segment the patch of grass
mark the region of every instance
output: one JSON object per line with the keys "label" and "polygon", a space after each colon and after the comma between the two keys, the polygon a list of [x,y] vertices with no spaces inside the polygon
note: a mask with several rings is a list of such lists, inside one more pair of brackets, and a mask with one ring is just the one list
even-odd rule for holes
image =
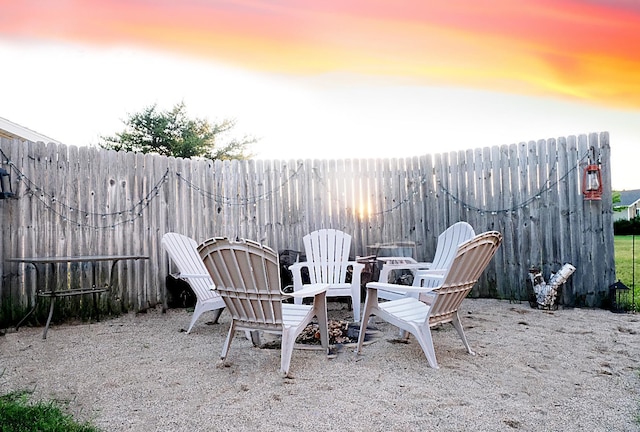
{"label": "patch of grass", "polygon": [[30,432],[34,431],[43,432],[100,432],[99,429],[87,423],[79,423],[74,420],[71,415],[65,414],[57,404],[52,401],[46,402],[30,403],[29,398],[30,392],[24,391],[19,391],[0,396],[0,429],[4,432]]}
{"label": "patch of grass", "polygon": [[635,240],[632,236],[622,236],[616,235],[614,239],[615,262],[617,278],[628,287],[635,291],[629,291],[627,302],[631,307],[632,301],[635,297],[635,311],[640,310],[640,289],[637,284],[640,280],[640,236],[635,236]]}

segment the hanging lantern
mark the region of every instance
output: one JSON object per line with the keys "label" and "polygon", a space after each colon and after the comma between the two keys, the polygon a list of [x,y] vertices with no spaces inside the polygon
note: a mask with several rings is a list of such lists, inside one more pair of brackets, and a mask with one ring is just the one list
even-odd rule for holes
{"label": "hanging lantern", "polygon": [[583,174],[582,185],[582,190],[585,200],[601,200],[603,191],[601,171],[600,166],[600,162],[595,160],[595,150],[592,146],[590,150],[593,155],[593,160],[591,155],[589,156],[589,160]]}
{"label": "hanging lantern", "polygon": [[16,196],[12,191],[11,187],[10,174],[4,169],[0,168],[0,199],[12,198]]}
{"label": "hanging lantern", "polygon": [[619,280],[617,282],[609,286],[610,294],[610,301],[611,311],[615,313],[625,313],[628,306],[629,299],[628,298],[628,293],[631,289],[624,284]]}

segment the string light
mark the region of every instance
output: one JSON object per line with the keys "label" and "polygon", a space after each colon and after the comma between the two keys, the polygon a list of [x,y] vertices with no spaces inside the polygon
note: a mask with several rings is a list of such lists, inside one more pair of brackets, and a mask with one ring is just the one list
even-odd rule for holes
{"label": "string light", "polygon": [[[12,170],[16,172],[18,181],[24,182],[26,189],[23,196],[27,195],[38,199],[46,209],[50,211],[61,219],[78,227],[82,227],[98,229],[113,228],[118,225],[128,222],[133,222],[133,220],[142,217],[142,210],[146,209],[150,204],[153,198],[159,195],[159,191],[163,184],[167,181],[169,173],[168,169],[147,195],[125,212],[130,212],[134,217],[113,223],[106,223],[102,225],[97,225],[82,221],[83,217],[88,220],[91,217],[98,217],[105,221],[108,217],[121,216],[124,212],[101,213],[83,210],[69,205],[62,202],[55,196],[46,192],[43,188],[39,186],[27,176],[10,160],[6,156],[4,152],[0,148],[0,153]],[[68,216],[73,214],[77,214],[77,219]]]}
{"label": "string light", "polygon": [[[77,220],[60,211],[48,202],[47,198],[52,196],[46,193],[38,194],[34,193],[33,190],[28,189],[25,193],[38,199],[45,208],[65,221],[74,224],[78,227],[82,227],[100,229],[112,228],[129,222],[133,223],[134,220],[143,217],[142,210],[146,209],[155,197],[159,196],[159,191],[162,186],[168,179],[168,169],[163,176],[154,186],[150,192],[130,209],[123,212],[101,213],[87,212],[50,199],[48,201],[56,202],[59,207],[66,208],[68,214],[78,213],[79,218]],[[111,223],[107,222],[101,225],[97,225],[81,221],[82,215],[87,219],[91,216],[96,216],[106,221],[108,217],[119,217],[126,213],[131,214],[130,218]],[[35,188],[41,190],[41,188]]]}
{"label": "string light", "polygon": [[[550,171],[547,179],[544,184],[547,185],[542,187],[534,194],[520,203],[510,208],[496,209],[490,209],[478,207],[468,203],[454,194],[445,187],[440,179],[436,180],[440,191],[449,197],[454,203],[459,204],[467,211],[476,211],[483,217],[487,212],[496,215],[502,213],[509,214],[507,213],[517,214],[517,211],[528,207],[533,202],[542,198],[542,195],[551,190],[559,183],[568,177],[574,171],[578,169],[579,164],[577,164],[567,171],[564,175],[554,182],[551,181],[557,166],[557,159],[556,162]],[[400,207],[412,201],[412,198],[420,192],[419,187],[427,182],[427,178],[423,175],[420,182],[414,182],[408,193],[407,197],[394,205],[384,210],[372,214],[377,216],[392,212],[396,210]],[[588,152],[580,160],[582,163],[588,156]],[[433,195],[433,190],[428,192]]]}
{"label": "string light", "polygon": [[[114,229],[120,225],[133,222],[143,216],[143,212],[160,193],[161,188],[169,179],[170,172],[168,168],[159,181],[154,185],[149,193],[129,209],[107,213],[87,211],[62,203],[56,196],[47,193],[43,188],[38,186],[15,166],[0,149],[0,152],[8,164],[16,173],[18,181],[24,182],[26,189],[24,194],[38,199],[44,207],[65,221],[75,224],[79,227],[84,227],[98,229]],[[270,198],[282,189],[298,175],[303,166],[301,163],[292,174],[274,188],[263,193],[249,197],[231,197],[210,192],[195,184],[180,173],[175,173],[176,178],[185,183],[188,187],[218,204],[218,214],[221,210],[221,206],[239,206],[254,205]],[[580,166],[577,164],[555,182],[551,182],[557,163],[557,159],[543,187],[530,197],[515,206],[499,209],[489,209],[475,206],[458,197],[446,188],[440,179],[436,180],[440,191],[468,211],[475,211],[483,215],[487,213],[494,215],[502,213],[510,213],[514,214],[540,198],[568,176]],[[406,197],[388,208],[371,214],[377,216],[392,212],[413,201],[415,196],[420,194],[420,189],[428,180],[427,176],[422,175],[415,181],[410,181],[410,186]],[[88,221],[92,217],[99,217],[104,223],[99,225],[83,222],[83,218]],[[314,169],[314,173],[319,184],[328,189],[327,185]],[[121,218],[126,214],[131,215],[127,218],[112,222],[107,219],[115,218]],[[78,215],[77,220],[66,216],[74,213]],[[587,158],[589,154],[586,154],[580,159],[580,163]],[[429,190],[428,194],[433,195],[435,191]]]}
{"label": "string light", "polygon": [[[533,201],[540,200],[543,194],[551,190],[559,183],[565,179],[574,171],[578,169],[579,164],[577,164],[567,171],[564,175],[554,182],[550,182],[557,167],[557,161],[552,168],[547,179],[544,184],[548,185],[542,187],[534,194],[520,203],[510,208],[498,209],[488,209],[475,206],[468,203],[456,196],[445,187],[440,180],[437,181],[441,191],[457,203],[460,203],[463,207],[469,211],[476,211],[483,216],[486,212],[490,212],[491,214],[508,213],[516,214],[517,211],[528,207]],[[580,160],[580,162],[584,161],[588,156],[586,153]]]}
{"label": "string light", "polygon": [[291,175],[275,188],[264,193],[250,197],[229,197],[222,195],[209,192],[203,189],[184,177],[181,173],[176,173],[176,176],[194,190],[204,197],[210,199],[218,204],[229,206],[237,206],[254,205],[259,202],[267,199],[286,186],[291,180],[297,176],[303,165],[301,164]]}
{"label": "string light", "polygon": [[[114,229],[118,226],[128,223],[133,223],[137,219],[143,217],[143,212],[160,193],[161,188],[168,180],[170,173],[168,168],[162,177],[153,187],[149,193],[129,209],[106,213],[100,212],[87,211],[65,204],[52,194],[48,193],[34,182],[6,157],[5,153],[0,149],[2,155],[11,168],[16,172],[18,181],[24,182],[26,189],[23,195],[36,198],[46,209],[64,221],[80,227],[99,229]],[[209,192],[191,182],[179,173],[175,173],[176,177],[186,183],[191,189],[195,190],[203,196],[212,200],[220,205],[233,206],[255,205],[259,202],[267,199],[274,195],[295,177],[297,176],[303,165],[300,165],[297,170],[275,188],[259,195],[251,197],[228,197]],[[92,217],[96,217],[102,220],[103,224],[93,224],[87,221]],[[117,221],[109,221],[114,218],[122,218],[125,214],[130,216]],[[74,213],[78,215],[76,219],[69,216]]]}

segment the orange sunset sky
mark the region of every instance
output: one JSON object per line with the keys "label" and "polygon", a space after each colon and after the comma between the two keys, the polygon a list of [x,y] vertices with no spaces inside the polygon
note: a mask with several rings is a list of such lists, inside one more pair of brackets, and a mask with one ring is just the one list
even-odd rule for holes
{"label": "orange sunset sky", "polygon": [[259,137],[253,153],[262,158],[324,158],[409,156],[594,132],[611,132],[614,189],[640,188],[640,178],[629,173],[640,159],[640,3],[632,0],[408,0],[330,1],[83,0],[16,1],[0,0],[0,55],[3,60],[0,75],[6,88],[0,101],[0,116],[71,145],[95,144],[100,136],[120,131],[126,115],[154,103],[166,109],[184,100],[190,115],[214,121],[225,118],[237,119],[237,133]]}

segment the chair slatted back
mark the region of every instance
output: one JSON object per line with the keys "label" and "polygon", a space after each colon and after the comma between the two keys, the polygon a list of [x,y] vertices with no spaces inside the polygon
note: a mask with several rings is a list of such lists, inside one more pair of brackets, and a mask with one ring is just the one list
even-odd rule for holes
{"label": "chair slatted back", "polygon": [[234,320],[253,323],[266,329],[272,329],[282,325],[282,301],[285,297],[280,289],[280,281],[278,257],[275,251],[254,241],[247,240],[231,241],[226,238],[217,238],[206,240],[198,249],[205,266]]}
{"label": "chair slatted back", "polygon": [[475,236],[475,233],[471,225],[466,222],[457,222],[448,228],[438,236],[436,249],[431,267],[433,269],[447,269],[456,255],[459,245],[467,241]]}
{"label": "chair slatted back", "polygon": [[215,296],[215,293],[211,291],[213,288],[213,282],[208,278],[194,278],[184,277],[180,275],[207,275],[207,271],[197,251],[198,245],[195,240],[181,234],[171,232],[163,235],[161,242],[162,246],[178,269],[180,278],[186,280],[198,299],[205,300]]}
{"label": "chair slatted back", "polygon": [[309,268],[310,283],[327,283],[332,284],[345,283],[347,272],[351,242],[351,236],[341,231],[333,229],[320,229],[304,236],[303,240],[306,256],[306,261],[310,263]]}
{"label": "chair slatted back", "polygon": [[430,320],[431,324],[451,321],[453,316],[457,311],[462,301],[469,293],[493,257],[502,240],[502,235],[495,231],[489,231],[478,235],[459,246],[454,259],[445,276],[442,286],[435,291],[437,295],[432,306]]}
{"label": "chair slatted back", "polygon": [[[457,222],[449,227],[439,235],[433,260],[430,267],[430,271],[437,270],[444,270],[448,269],[456,255],[459,245],[473,238],[475,234],[473,227],[466,222]],[[426,278],[422,280],[416,277],[415,284],[419,283],[424,287],[435,287],[440,283],[439,279]]]}

